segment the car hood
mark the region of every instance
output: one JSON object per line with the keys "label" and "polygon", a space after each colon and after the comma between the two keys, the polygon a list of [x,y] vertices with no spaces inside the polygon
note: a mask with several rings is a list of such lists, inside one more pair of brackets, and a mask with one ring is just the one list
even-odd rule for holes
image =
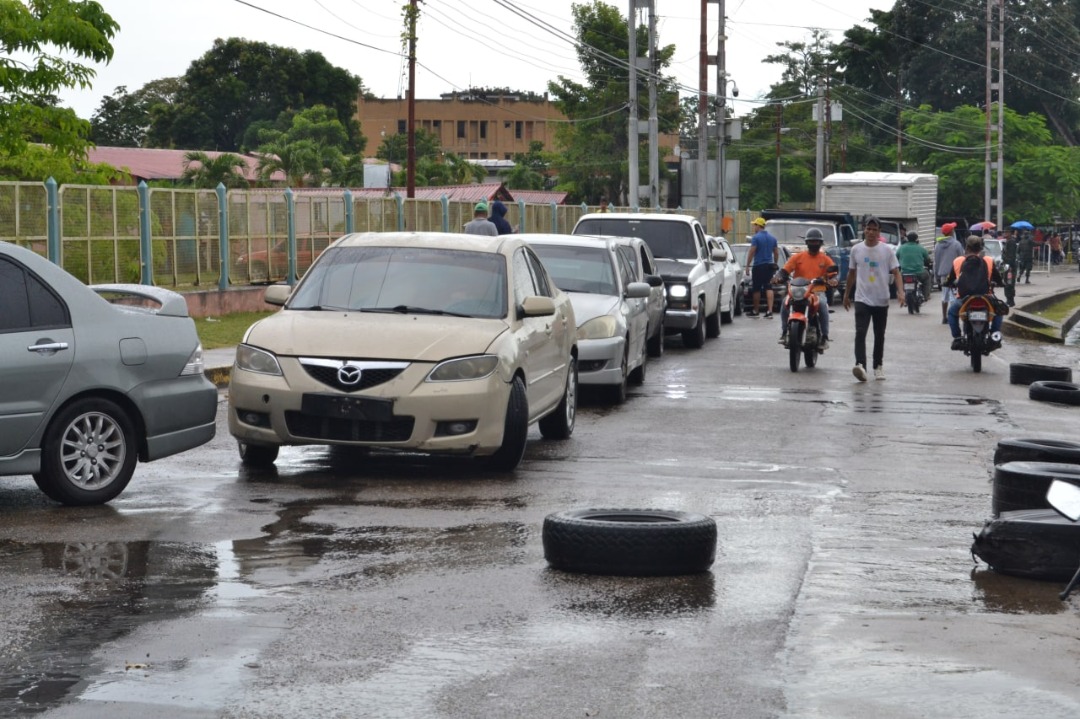
{"label": "car hood", "polygon": [[257,323],[250,328],[244,341],[279,355],[346,358],[361,358],[436,362],[447,358],[486,352],[496,338],[509,329],[505,320],[466,318],[431,315],[414,315],[352,312],[298,311],[284,310]]}
{"label": "car hood", "polygon": [[697,263],[695,260],[678,260],[665,258],[663,259],[656,259],[656,267],[661,277],[665,280],[688,280],[690,272]]}
{"label": "car hood", "polygon": [[577,292],[568,293],[578,326],[596,317],[615,313],[620,300],[616,296]]}

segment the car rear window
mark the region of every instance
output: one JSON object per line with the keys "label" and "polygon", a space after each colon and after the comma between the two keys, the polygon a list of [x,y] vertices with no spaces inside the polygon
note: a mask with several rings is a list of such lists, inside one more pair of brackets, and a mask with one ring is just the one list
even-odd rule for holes
{"label": "car rear window", "polygon": [[644,239],[656,259],[698,259],[694,235],[691,225],[681,221],[643,220],[620,218],[585,218],[578,223],[574,230],[574,234],[637,237]]}
{"label": "car rear window", "polygon": [[556,285],[564,291],[611,295],[619,295],[611,254],[606,248],[539,244],[531,244],[532,248],[541,259]]}

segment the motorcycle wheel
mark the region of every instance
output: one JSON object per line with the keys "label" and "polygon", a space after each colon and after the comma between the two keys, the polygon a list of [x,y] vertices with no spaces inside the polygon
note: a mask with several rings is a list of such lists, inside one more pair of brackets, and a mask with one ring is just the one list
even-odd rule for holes
{"label": "motorcycle wheel", "polygon": [[816,365],[817,353],[816,347],[805,347],[803,355],[806,367],[812,368]]}
{"label": "motorcycle wheel", "polygon": [[982,335],[978,333],[972,333],[969,341],[970,361],[973,372],[980,373],[982,368],[983,344]]}
{"label": "motorcycle wheel", "polygon": [[789,358],[790,370],[793,372],[798,372],[800,363],[802,357],[804,326],[801,322],[793,322],[789,324],[788,335]]}

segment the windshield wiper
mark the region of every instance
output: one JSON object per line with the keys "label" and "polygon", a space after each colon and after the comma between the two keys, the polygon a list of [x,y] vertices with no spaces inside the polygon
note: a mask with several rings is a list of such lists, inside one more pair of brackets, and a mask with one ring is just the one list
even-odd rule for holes
{"label": "windshield wiper", "polygon": [[313,305],[311,306],[290,306],[288,309],[300,311],[349,311],[349,308],[329,305]]}
{"label": "windshield wiper", "polygon": [[385,313],[412,314],[443,315],[461,317],[471,317],[472,315],[448,311],[415,306],[403,305],[398,305],[393,307],[366,307],[359,310],[362,312]]}

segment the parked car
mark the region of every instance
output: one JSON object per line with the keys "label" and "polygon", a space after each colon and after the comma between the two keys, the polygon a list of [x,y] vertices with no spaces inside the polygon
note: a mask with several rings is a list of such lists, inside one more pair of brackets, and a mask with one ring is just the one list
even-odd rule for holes
{"label": "parked car", "polygon": [[513,471],[524,454],[529,425],[538,421],[543,437],[565,439],[572,433],[576,416],[578,343],[575,318],[569,297],[555,286],[537,255],[516,234],[496,238],[432,232],[346,234],[323,252],[293,290],[283,284],[267,287],[265,300],[284,309],[251,325],[238,349],[230,383],[228,422],[244,464],[255,467],[272,465],[282,445],[344,445],[475,456],[494,470]]}
{"label": "parked car", "polygon": [[647,301],[649,330],[646,342],[647,351],[650,357],[662,357],[664,346],[664,321],[667,303],[666,291],[655,260],[647,243],[641,237],[612,237],[634,271],[633,281],[648,283],[650,287],[650,293]]}
{"label": "parked car", "polygon": [[39,488],[52,500],[71,505],[101,504],[115,498],[129,483],[138,461],[152,461],[202,445],[214,437],[218,390],[204,375],[202,348],[184,297],[172,291],[143,285],[86,285],[60,267],[28,249],[0,241],[0,356],[5,357],[0,385],[0,475],[32,475]]}
{"label": "parked car", "polygon": [[719,250],[710,249],[703,229],[697,219],[689,215],[653,213],[594,213],[582,216],[575,225],[573,235],[639,236],[649,244],[665,283],[667,294],[667,308],[665,316],[665,333],[681,333],[684,344],[692,348],[702,348],[707,337],[718,337],[721,330],[720,307],[724,293],[722,264],[726,259]]}
{"label": "parked car", "polygon": [[[269,241],[265,238],[250,240],[246,250],[242,250],[233,263],[230,275],[235,282],[248,282],[252,284],[267,284],[286,279],[288,274],[288,240],[281,239],[268,248]],[[296,276],[302,276],[312,263],[317,253],[314,240],[309,240],[296,242]],[[321,248],[327,244],[326,240],[321,240]]]}
{"label": "parked car", "polygon": [[647,283],[635,281],[634,271],[612,238],[558,235],[521,235],[540,258],[556,285],[569,294],[577,324],[579,382],[584,385],[598,385],[608,390],[612,401],[618,403],[625,401],[628,381],[640,385],[644,380],[647,366],[648,300],[651,288]]}
{"label": "parked car", "polygon": [[[740,243],[729,246],[743,269],[741,286],[742,304],[744,308],[753,307],[753,300],[751,288],[751,277],[746,271],[746,261],[750,247],[750,243]],[[785,283],[773,283],[772,287],[774,294],[774,301],[773,312],[779,312],[788,288]],[[794,253],[792,248],[786,245],[779,245],[779,258],[778,269],[783,266]]]}
{"label": "parked car", "polygon": [[710,244],[722,250],[726,258],[723,265],[724,269],[724,286],[726,290],[724,300],[721,304],[721,323],[732,323],[734,316],[742,315],[742,282],[743,274],[742,265],[735,255],[726,239],[722,237],[709,236]]}

